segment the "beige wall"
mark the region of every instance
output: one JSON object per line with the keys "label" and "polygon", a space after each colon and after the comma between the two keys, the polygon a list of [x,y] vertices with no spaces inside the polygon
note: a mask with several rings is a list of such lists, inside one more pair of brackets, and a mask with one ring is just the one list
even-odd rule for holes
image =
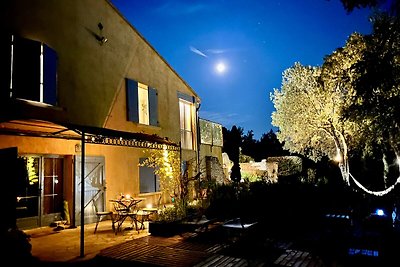
{"label": "beige wall", "polygon": [[[107,0],[4,0],[4,9],[0,10],[0,28],[3,33],[12,33],[30,39],[43,42],[55,50],[58,56],[58,107],[54,109],[18,101],[13,107],[17,110],[22,110],[29,118],[47,120],[57,123],[66,122],[72,124],[101,127],[125,131],[143,133],[165,137],[178,144],[180,140],[180,129],[178,91],[199,98],[196,94],[151,46]],[[103,156],[105,160],[106,194],[107,200],[116,196],[121,192],[139,195],[139,158],[144,156],[143,149],[105,145],[86,144],[86,156]],[[0,148],[17,146],[20,154],[42,154],[62,155],[67,156],[65,172],[68,180],[63,192],[72,199],[74,187],[73,156],[81,153],[74,150],[79,141],[44,138],[0,135]],[[127,121],[125,77],[146,84],[158,90],[158,114],[159,126],[147,126]],[[144,204],[157,202],[160,193],[141,195],[146,197]],[[197,151],[182,150],[182,156],[185,160],[196,158]],[[107,43],[100,45],[93,34],[103,35],[108,39]],[[102,31],[97,27],[100,22],[104,27]],[[105,201],[110,209],[109,201]]]}
{"label": "beige wall", "polygon": [[[85,144],[86,156],[103,156],[105,159],[105,173],[107,205],[110,208],[108,200],[116,197],[121,193],[144,197],[147,199],[141,204],[156,203],[158,199],[159,193],[154,193],[140,194],[139,190],[139,158],[146,156],[144,150],[140,148],[123,147],[118,146]],[[73,203],[72,197],[74,181],[74,165],[72,159],[74,155],[80,156],[81,152],[75,152],[75,145],[81,145],[80,141],[74,140],[53,139],[32,137],[0,136],[0,149],[10,147],[17,146],[19,155],[29,154],[34,155],[61,155],[66,157],[64,171],[65,188],[64,193],[67,198],[69,203]]]}
{"label": "beige wall", "polygon": [[[71,123],[153,134],[157,134],[163,137],[168,137],[171,141],[179,142],[179,115],[177,91],[196,96],[195,92],[186,84],[166,62],[121,15],[107,0],[7,0],[9,6],[1,11],[2,25],[2,33],[10,31],[24,37],[43,42],[56,50],[59,58],[58,75],[59,104],[65,116],[59,116],[58,120],[65,120]],[[159,94],[159,104],[158,108],[160,127],[143,126],[126,120],[125,78],[130,78],[148,85],[157,89]],[[96,40],[94,34],[104,35],[109,41],[102,45]],[[104,28],[101,32],[97,24],[101,22]]]}
{"label": "beige wall", "polygon": [[206,156],[212,156],[218,158],[218,159],[222,166],[223,163],[222,158],[222,147],[217,146],[213,146],[209,145],[201,144],[200,149],[200,160],[204,158]]}

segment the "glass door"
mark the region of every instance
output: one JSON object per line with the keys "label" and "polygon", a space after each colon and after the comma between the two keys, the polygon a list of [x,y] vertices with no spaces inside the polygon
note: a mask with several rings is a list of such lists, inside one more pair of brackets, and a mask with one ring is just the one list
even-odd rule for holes
{"label": "glass door", "polygon": [[63,208],[63,158],[55,156],[22,156],[19,160],[23,160],[26,166],[26,174],[19,180],[17,200],[17,224],[19,228],[26,229],[49,225],[53,222],[61,219]]}
{"label": "glass door", "polygon": [[42,204],[41,225],[48,225],[53,222],[57,220],[62,220],[63,202],[63,158],[56,158],[58,157],[48,158],[44,157],[43,162],[42,193],[41,198]]}

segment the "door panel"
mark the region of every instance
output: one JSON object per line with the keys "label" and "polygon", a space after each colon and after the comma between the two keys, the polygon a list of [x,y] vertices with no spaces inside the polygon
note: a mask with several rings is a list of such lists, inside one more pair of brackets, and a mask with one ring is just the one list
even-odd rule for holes
{"label": "door panel", "polygon": [[42,188],[43,193],[42,198],[42,217],[41,219],[42,225],[47,225],[56,220],[65,219],[62,218],[63,206],[63,158],[43,158],[43,179],[42,177],[43,184]]}
{"label": "door panel", "polygon": [[[96,221],[95,209],[94,205],[97,205],[97,209],[100,211],[103,211],[105,207],[105,178],[104,174],[105,170],[105,162],[104,157],[92,157],[88,156],[90,157],[85,157],[85,168],[84,173],[85,177],[84,180],[85,184],[84,185],[85,189],[84,194],[84,203],[85,208],[84,210],[85,224],[92,223]],[[77,226],[80,225],[81,213],[81,157],[77,156],[75,162],[75,215],[75,223]]]}
{"label": "door panel", "polygon": [[56,156],[43,156],[33,155],[31,156],[24,156],[20,157],[26,166],[26,175],[25,182],[19,179],[19,189],[17,199],[17,224],[19,228],[24,229],[50,225],[53,221],[62,220],[63,204],[63,158]]}
{"label": "door panel", "polygon": [[16,224],[16,197],[17,185],[16,181],[18,172],[16,172],[17,168],[17,157],[18,151],[16,147],[11,147],[13,148],[0,149],[0,169],[1,167],[0,177],[2,182],[1,185],[3,189],[0,195],[0,201],[2,204],[3,211],[3,215],[8,215],[2,217],[0,221],[0,231],[4,232],[11,228],[15,228]]}
{"label": "door panel", "polygon": [[36,156],[25,156],[20,158],[25,163],[27,171],[25,181],[20,181],[19,185],[21,189],[18,193],[17,200],[17,221],[18,227],[24,229],[28,228],[32,228],[41,226],[40,221],[40,196],[41,192],[40,185],[40,176],[41,170],[40,157]]}

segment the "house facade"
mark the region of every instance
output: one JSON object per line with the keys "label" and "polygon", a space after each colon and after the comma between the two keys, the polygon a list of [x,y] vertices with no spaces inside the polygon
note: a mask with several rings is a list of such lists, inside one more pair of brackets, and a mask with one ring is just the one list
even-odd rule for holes
{"label": "house facade", "polygon": [[[82,211],[87,224],[95,221],[94,210],[111,210],[110,200],[122,194],[144,197],[143,205],[155,204],[160,196],[159,181],[151,168],[139,166],[153,148],[169,151],[180,151],[182,162],[193,158],[199,161],[198,110],[200,99],[194,90],[188,85],[119,12],[108,0],[60,0],[56,1],[40,0],[6,0],[1,11],[1,27],[3,34],[1,38],[2,68],[5,72],[0,78],[0,146],[2,158],[17,157],[13,164],[3,163],[9,170],[1,174],[15,192],[10,194],[9,199],[17,195],[9,210],[15,213],[17,227],[24,229],[47,225],[52,221],[64,219],[68,215],[71,224],[80,225]],[[162,196],[163,202],[170,201],[169,196]]]}

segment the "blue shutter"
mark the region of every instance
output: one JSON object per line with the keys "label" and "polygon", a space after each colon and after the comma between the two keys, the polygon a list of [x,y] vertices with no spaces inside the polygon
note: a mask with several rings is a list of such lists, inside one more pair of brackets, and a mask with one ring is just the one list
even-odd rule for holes
{"label": "blue shutter", "polygon": [[138,105],[138,85],[136,81],[128,79],[126,79],[127,97],[127,107],[128,121],[139,122]]}
{"label": "blue shutter", "polygon": [[148,86],[148,91],[149,109],[149,121],[150,125],[157,126],[158,126],[158,94],[156,89],[149,87]]}
{"label": "blue shutter", "polygon": [[57,53],[52,49],[46,45],[43,45],[44,51],[43,50],[44,56],[43,54],[44,60],[43,68],[44,70],[44,102],[48,104],[55,105],[57,104],[57,79],[56,81],[57,73]]}
{"label": "blue shutter", "polygon": [[0,56],[1,60],[0,61],[0,65],[2,70],[2,74],[0,76],[0,101],[6,99],[10,97],[10,93],[11,65],[11,45],[12,36],[9,34],[3,34],[0,38]]}

